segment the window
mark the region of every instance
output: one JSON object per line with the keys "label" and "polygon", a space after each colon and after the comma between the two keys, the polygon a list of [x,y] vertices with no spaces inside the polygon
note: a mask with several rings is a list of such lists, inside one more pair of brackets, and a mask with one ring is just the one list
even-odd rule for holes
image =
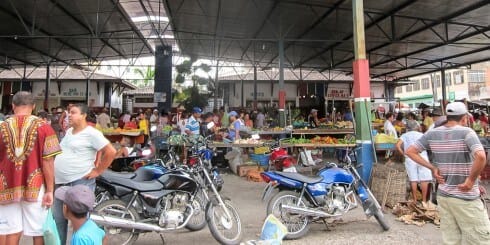
{"label": "window", "polygon": [[417,91],[420,90],[420,84],[419,80],[415,80],[412,82],[414,82],[412,86],[413,86],[413,91]]}
{"label": "window", "polygon": [[435,75],[434,77],[435,81],[434,82],[436,87],[441,87],[441,79],[440,75]]}
{"label": "window", "polygon": [[403,93],[402,86],[398,86],[396,89],[396,93],[399,94]]}
{"label": "window", "polygon": [[406,92],[412,92],[412,85],[406,85]]}
{"label": "window", "polygon": [[446,86],[451,85],[452,83],[451,77],[451,73],[445,73],[445,82]]}
{"label": "window", "polygon": [[428,78],[424,78],[421,80],[422,86],[422,88],[423,90],[430,89],[430,83]]}
{"label": "window", "polygon": [[468,71],[468,79],[470,83],[484,83],[485,81],[485,71],[481,70],[472,70]]}
{"label": "window", "polygon": [[462,84],[464,83],[464,79],[462,71],[457,71],[453,73],[454,80],[454,84]]}

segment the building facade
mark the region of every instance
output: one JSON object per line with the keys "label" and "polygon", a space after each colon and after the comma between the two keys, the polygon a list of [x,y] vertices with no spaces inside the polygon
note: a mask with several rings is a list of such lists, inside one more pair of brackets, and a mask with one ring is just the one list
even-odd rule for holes
{"label": "building facade", "polygon": [[[446,100],[451,101],[466,99],[474,101],[490,99],[490,62],[486,62],[467,67],[456,69],[445,70],[446,94]],[[395,89],[395,97],[399,98],[402,103],[407,104],[410,108],[415,109],[422,103],[430,105],[439,105],[443,95],[441,77],[441,72],[437,72],[418,76],[409,79],[411,84],[400,86]]]}

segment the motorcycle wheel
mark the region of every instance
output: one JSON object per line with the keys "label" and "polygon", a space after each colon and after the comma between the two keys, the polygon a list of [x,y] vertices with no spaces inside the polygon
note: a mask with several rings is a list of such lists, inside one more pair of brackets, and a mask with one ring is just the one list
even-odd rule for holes
{"label": "motorcycle wheel", "polygon": [[192,204],[194,211],[193,215],[185,227],[189,230],[192,231],[198,231],[203,229],[206,225],[206,217],[205,208],[207,203],[203,193],[202,194],[202,190],[200,190],[196,195],[194,200]]}
{"label": "motorcycle wheel", "polygon": [[388,231],[390,228],[386,221],[382,212],[380,208],[379,209],[375,203],[375,197],[370,194],[369,195],[369,199],[365,201],[368,202],[370,202],[369,207],[372,214],[380,225],[384,231]]}
{"label": "motorcycle wheel", "polygon": [[[132,207],[126,210],[126,204],[119,200],[109,200],[101,203],[97,206],[95,210],[99,215],[126,219],[136,221],[140,219],[138,213]],[[134,229],[130,229],[120,228],[116,227],[104,226],[104,230],[106,234],[107,240],[107,244],[116,244],[127,245],[132,244],[138,239],[139,233]]]}
{"label": "motorcycle wheel", "polygon": [[[299,193],[291,191],[281,191],[274,196],[269,202],[267,208],[267,215],[272,214],[280,220],[288,229],[288,233],[285,237],[285,239],[297,239],[302,237],[308,233],[309,229],[309,222],[308,217],[303,217],[299,215],[291,214],[282,211],[281,206],[285,204],[295,206],[299,198]],[[299,207],[307,207],[302,199]]]}
{"label": "motorcycle wheel", "polygon": [[227,216],[222,206],[218,204],[211,204],[208,208],[206,214],[206,219],[208,223],[209,228],[212,235],[220,244],[225,244],[229,245],[240,244],[241,239],[242,235],[242,230],[241,221],[239,215],[237,211],[229,200],[223,200],[227,210],[231,217],[227,218]]}
{"label": "motorcycle wheel", "polygon": [[373,215],[377,221],[383,229],[384,231],[388,231],[390,228],[388,224],[387,224],[383,214],[382,215],[382,211],[380,209],[376,208],[376,210]]}

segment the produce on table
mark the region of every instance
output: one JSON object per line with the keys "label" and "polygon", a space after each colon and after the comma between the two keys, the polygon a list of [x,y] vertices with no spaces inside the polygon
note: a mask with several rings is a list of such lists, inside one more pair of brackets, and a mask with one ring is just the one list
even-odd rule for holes
{"label": "produce on table", "polygon": [[399,140],[394,137],[395,136],[384,134],[385,133],[380,133],[376,135],[374,140],[376,144],[388,143],[392,143],[392,144],[397,142]]}

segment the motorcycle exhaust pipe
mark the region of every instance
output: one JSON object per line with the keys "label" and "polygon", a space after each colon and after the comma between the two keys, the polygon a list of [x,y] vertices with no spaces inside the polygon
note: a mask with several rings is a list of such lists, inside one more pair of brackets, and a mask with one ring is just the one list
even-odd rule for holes
{"label": "motorcycle exhaust pipe", "polygon": [[283,205],[280,207],[285,211],[294,214],[298,214],[306,216],[311,216],[320,218],[331,217],[339,216],[341,214],[337,215],[332,215],[325,212],[311,209],[307,208],[303,208],[295,206]]}
{"label": "motorcycle exhaust pipe", "polygon": [[132,229],[148,231],[161,232],[167,230],[157,225],[147,224],[148,223],[137,222],[130,220],[120,218],[112,217],[102,216],[95,214],[91,214],[90,217],[93,221],[99,225],[104,226]]}

